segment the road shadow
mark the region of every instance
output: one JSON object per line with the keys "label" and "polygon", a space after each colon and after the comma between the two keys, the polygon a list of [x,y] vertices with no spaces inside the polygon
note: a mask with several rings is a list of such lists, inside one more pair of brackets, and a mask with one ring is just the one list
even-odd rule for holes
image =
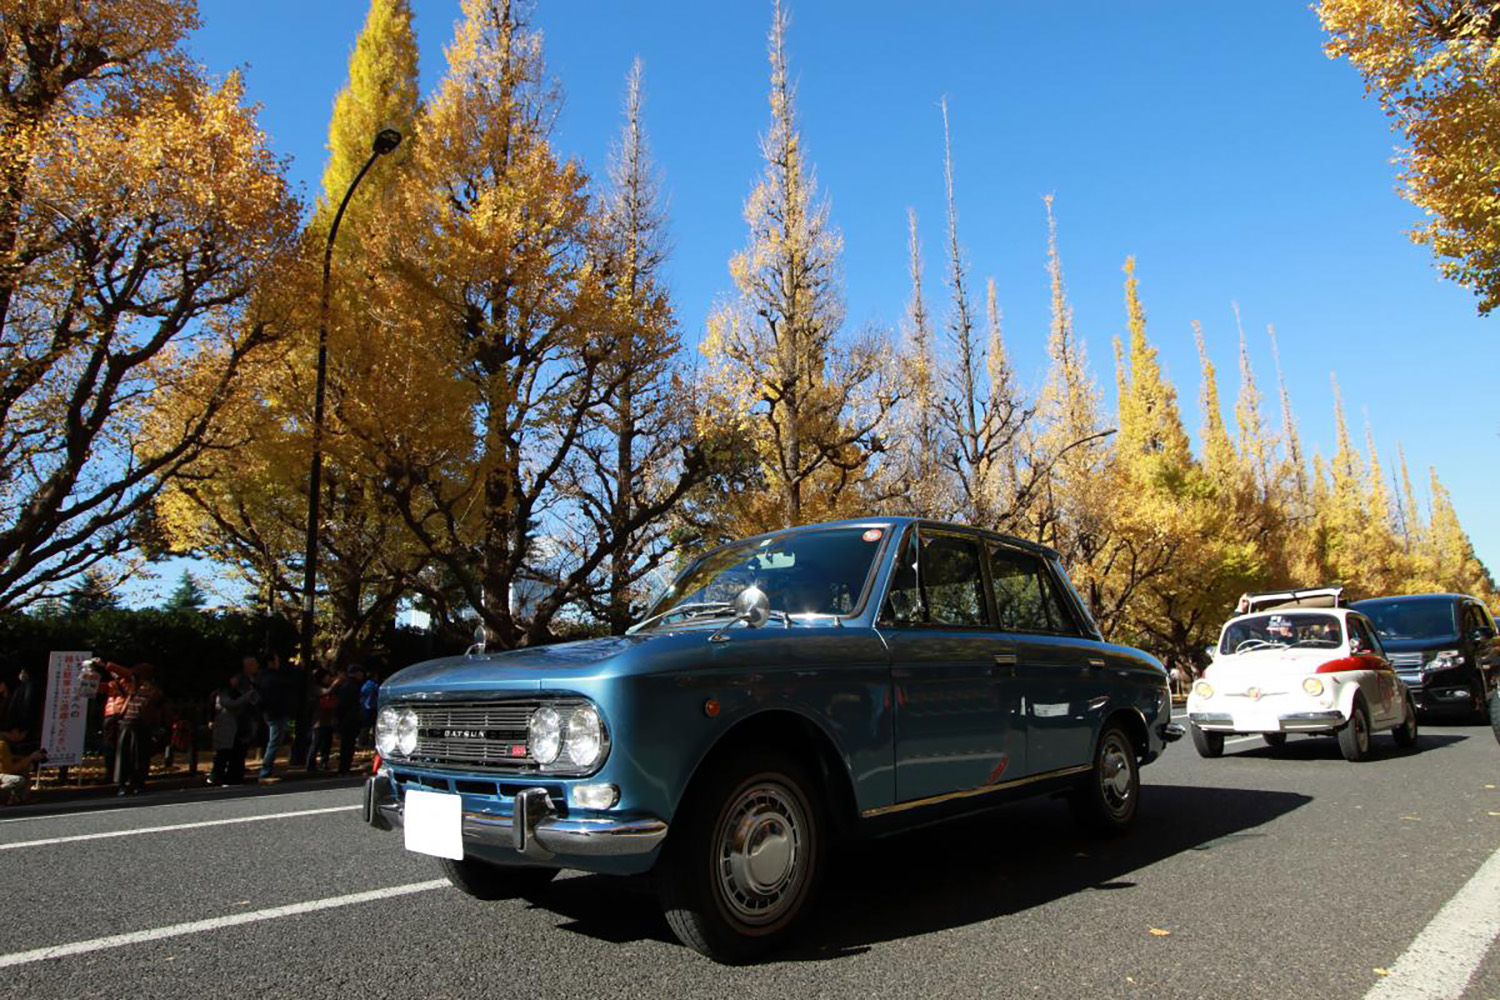
{"label": "road shadow", "polygon": [[108,788],[86,789],[83,795],[54,802],[42,801],[0,808],[0,819],[59,816],[77,813],[125,810],[163,805],[269,797],[290,794],[359,787],[367,776],[362,771],[349,776],[307,777],[302,776],[272,784],[253,784],[222,786],[208,786],[202,777],[191,786],[178,783],[178,787],[156,789],[149,784],[141,795],[118,797]]}
{"label": "road shadow", "polygon": [[[1319,735],[1313,736],[1292,736],[1282,747],[1272,748],[1263,742],[1226,746],[1225,756],[1286,761],[1341,761],[1342,757],[1336,736]],[[1416,745],[1409,748],[1400,748],[1388,734],[1376,734],[1372,742],[1370,760],[1408,757],[1431,751],[1441,750],[1470,739],[1468,735],[1441,733],[1419,733]]]}
{"label": "road shadow", "polygon": [[[1262,835],[1248,832],[1312,801],[1308,795],[1271,791],[1167,785],[1145,786],[1137,826],[1123,838],[1093,840],[1079,830],[1065,804],[1052,798],[1020,802],[990,814],[962,819],[894,836],[842,845],[834,853],[822,887],[822,906],[799,945],[774,957],[784,961],[820,961],[862,953],[881,943],[973,924],[1020,912],[1084,891],[1127,892],[1136,886],[1130,874],[1183,852],[1214,850],[1227,838]],[[531,905],[562,917],[561,929],[616,943],[650,939],[675,944],[647,880],[584,876],[561,880],[531,898]]]}

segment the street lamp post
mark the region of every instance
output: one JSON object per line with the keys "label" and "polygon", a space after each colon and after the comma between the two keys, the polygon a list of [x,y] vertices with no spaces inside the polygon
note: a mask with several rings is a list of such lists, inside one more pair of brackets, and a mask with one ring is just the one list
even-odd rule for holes
{"label": "street lamp post", "polygon": [[313,637],[319,538],[320,499],[322,470],[322,443],[327,373],[327,324],[332,253],[337,232],[348,203],[360,182],[378,158],[395,150],[403,138],[399,131],[384,127],[374,138],[371,155],[353,179],[344,195],[331,224],[324,251],[319,316],[316,380],[305,553],[305,565],[301,630],[301,656],[304,679],[310,679],[313,659]]}

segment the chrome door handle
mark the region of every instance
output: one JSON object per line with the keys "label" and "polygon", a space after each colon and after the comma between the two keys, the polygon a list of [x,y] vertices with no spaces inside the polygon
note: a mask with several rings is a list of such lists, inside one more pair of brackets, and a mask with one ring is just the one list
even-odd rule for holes
{"label": "chrome door handle", "polygon": [[996,665],[1007,666],[1015,666],[1018,662],[1017,654],[1011,653],[996,653],[993,657],[993,661]]}
{"label": "chrome door handle", "polygon": [[1106,660],[1099,658],[1091,658],[1087,660],[1090,667],[1101,669],[1106,668]]}

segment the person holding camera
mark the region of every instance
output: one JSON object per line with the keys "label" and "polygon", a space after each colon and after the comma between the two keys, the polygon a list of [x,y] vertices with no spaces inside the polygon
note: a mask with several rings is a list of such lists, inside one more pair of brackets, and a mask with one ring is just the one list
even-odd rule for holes
{"label": "person holding camera", "polygon": [[120,716],[119,743],[115,761],[117,795],[140,794],[144,789],[153,752],[153,732],[161,725],[165,704],[165,695],[155,680],[155,667],[149,663],[140,663],[133,670],[133,684]]}
{"label": "person holding camera", "polygon": [[250,742],[256,730],[261,699],[251,676],[243,672],[237,672],[218,690],[215,701],[216,711],[213,726],[214,763],[206,782],[211,785],[243,784],[245,777],[245,761]]}

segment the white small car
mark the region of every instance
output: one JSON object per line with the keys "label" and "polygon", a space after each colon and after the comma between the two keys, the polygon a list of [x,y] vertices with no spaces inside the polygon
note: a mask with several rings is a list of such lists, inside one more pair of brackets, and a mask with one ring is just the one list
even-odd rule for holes
{"label": "white small car", "polygon": [[1239,615],[1224,625],[1212,663],[1190,691],[1187,708],[1193,744],[1203,758],[1221,757],[1226,737],[1241,734],[1260,734],[1271,747],[1280,747],[1291,733],[1336,734],[1345,760],[1360,761],[1369,757],[1372,733],[1390,729],[1399,747],[1412,747],[1418,739],[1416,710],[1408,691],[1384,655],[1372,623],[1361,613],[1342,607],[1309,608],[1290,601],[1278,607]]}

